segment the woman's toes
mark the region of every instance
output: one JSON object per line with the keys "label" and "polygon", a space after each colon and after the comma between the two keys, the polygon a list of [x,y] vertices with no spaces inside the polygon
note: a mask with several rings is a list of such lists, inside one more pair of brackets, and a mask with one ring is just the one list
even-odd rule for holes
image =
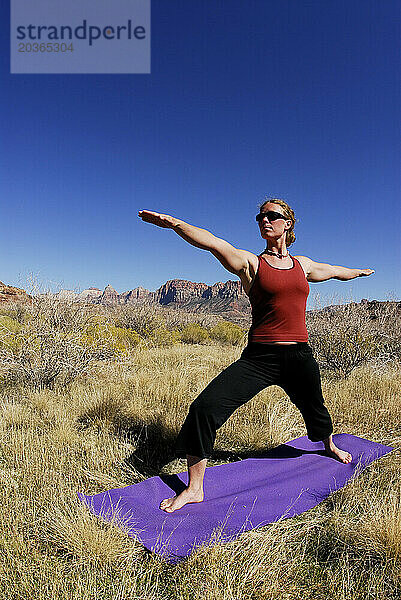
{"label": "woman's toes", "polygon": [[341,452],[340,457],[342,461],[346,464],[349,464],[351,461],[352,463],[352,457],[350,453],[346,452]]}
{"label": "woman's toes", "polygon": [[344,464],[348,464],[352,462],[352,455],[348,452],[341,450],[335,446],[330,448],[330,447],[325,449],[328,455],[340,461]]}
{"label": "woman's toes", "polygon": [[174,498],[167,498],[163,500],[162,500],[160,504],[160,508],[164,508],[170,505]]}

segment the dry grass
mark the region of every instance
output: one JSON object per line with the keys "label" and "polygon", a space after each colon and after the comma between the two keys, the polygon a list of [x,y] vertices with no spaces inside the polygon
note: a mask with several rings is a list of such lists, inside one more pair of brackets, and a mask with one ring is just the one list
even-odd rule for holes
{"label": "dry grass", "polygon": [[[108,363],[90,377],[78,378],[67,388],[35,390],[27,385],[4,386],[0,396],[0,504],[0,597],[5,600],[34,598],[127,600],[241,600],[358,599],[393,600],[400,597],[401,537],[400,456],[401,426],[400,371],[395,362],[379,370],[366,365],[354,370],[346,380],[323,379],[324,394],[338,432],[347,432],[397,447],[396,451],[371,466],[345,488],[303,515],[242,534],[239,538],[222,544],[217,531],[215,545],[201,547],[187,560],[174,567],[153,556],[119,527],[98,520],[76,499],[78,490],[91,495],[112,487],[131,485],[162,469],[168,472],[181,472],[185,467],[184,461],[173,458],[173,442],[191,402],[216,374],[238,357],[242,349],[233,347],[179,345],[163,348],[135,348],[122,362]],[[212,465],[233,460],[249,452],[275,445],[305,433],[302,419],[281,388],[270,387],[239,409],[219,431]]]}

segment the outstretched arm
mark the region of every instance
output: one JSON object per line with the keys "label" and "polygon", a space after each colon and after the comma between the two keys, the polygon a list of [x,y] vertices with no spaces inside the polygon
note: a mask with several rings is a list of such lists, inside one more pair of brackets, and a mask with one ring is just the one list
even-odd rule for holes
{"label": "outstretched arm", "polygon": [[364,269],[350,268],[322,263],[318,263],[307,257],[303,256],[295,256],[301,263],[307,275],[307,280],[311,282],[319,282],[331,279],[337,279],[343,281],[347,281],[362,276],[368,276],[374,273],[375,271],[371,269]]}
{"label": "outstretched arm", "polygon": [[238,249],[233,246],[224,240],[217,237],[213,234],[206,230],[187,223],[170,215],[162,214],[147,210],[138,211],[138,215],[142,220],[164,228],[169,228],[174,230],[179,236],[192,245],[199,248],[210,251],[221,263],[227,270],[237,275],[248,268],[248,255],[252,254],[247,251]]}

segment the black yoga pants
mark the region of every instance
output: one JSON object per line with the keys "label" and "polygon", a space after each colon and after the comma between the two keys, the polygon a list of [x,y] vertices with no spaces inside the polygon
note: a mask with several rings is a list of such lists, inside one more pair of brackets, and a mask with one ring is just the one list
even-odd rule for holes
{"label": "black yoga pants", "polygon": [[308,438],[313,442],[321,441],[329,437],[333,430],[331,417],[324,403],[322,392],[319,367],[313,355],[311,347],[305,342],[289,345],[273,345],[254,342],[250,342],[243,351],[239,359],[227,367],[211,381],[190,406],[189,412],[176,440],[176,456],[185,458],[186,454],[202,458],[211,458],[217,431],[236,409],[247,402],[263,389],[271,385],[277,385],[283,388],[291,400],[300,411],[305,422]]}

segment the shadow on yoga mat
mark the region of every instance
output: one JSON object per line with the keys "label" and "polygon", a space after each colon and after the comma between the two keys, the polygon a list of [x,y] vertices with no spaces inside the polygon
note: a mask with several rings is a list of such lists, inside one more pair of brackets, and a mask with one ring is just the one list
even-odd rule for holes
{"label": "shadow on yoga mat", "polygon": [[179,493],[185,488],[188,482],[188,473],[152,477],[135,485],[114,489],[92,496],[78,493],[78,497],[95,514],[124,528],[128,535],[136,538],[148,549],[162,556],[171,563],[176,563],[189,555],[196,547],[209,542],[215,529],[219,529],[221,539],[233,539],[241,533],[281,519],[298,515],[322,502],[331,493],[346,485],[350,479],[375,460],[390,452],[393,448],[348,434],[338,434],[333,437],[337,446],[351,453],[353,457],[351,464],[344,464],[325,454],[323,442],[311,443],[306,436],[295,439],[266,452],[258,457],[207,468],[204,481],[205,499],[202,503],[189,504],[172,513],[167,513],[158,508],[161,500]]}

